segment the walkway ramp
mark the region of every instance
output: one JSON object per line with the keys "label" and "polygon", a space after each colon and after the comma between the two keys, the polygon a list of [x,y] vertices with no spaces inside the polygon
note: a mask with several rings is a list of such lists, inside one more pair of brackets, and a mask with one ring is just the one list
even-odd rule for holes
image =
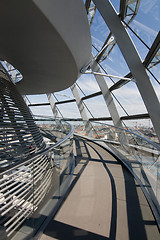
{"label": "walkway ramp", "polygon": [[75,144],[76,163],[77,163],[69,193],[55,217],[50,222],[45,231],[41,237],[41,240],[51,240],[55,239],[64,240],[70,240],[74,239],[81,240],[87,240],[91,239],[100,240],[110,239],[125,240],[131,239],[135,240],[154,239],[160,239],[159,231],[149,206],[140,187],[126,168],[109,153],[106,150],[94,143],[80,139],[76,139]]}

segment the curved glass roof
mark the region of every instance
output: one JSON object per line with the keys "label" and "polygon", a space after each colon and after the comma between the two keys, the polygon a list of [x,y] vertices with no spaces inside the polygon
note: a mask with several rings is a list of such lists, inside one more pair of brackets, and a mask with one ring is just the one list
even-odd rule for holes
{"label": "curved glass roof", "polygon": [[[116,39],[106,24],[96,6],[93,1],[86,0],[84,2],[88,15],[92,39],[92,48],[93,58],[96,59],[103,74],[106,83],[112,96],[119,115],[124,120],[128,127],[133,127],[138,122],[140,126],[148,127],[148,122],[150,121],[150,118],[144,102],[136,85],[136,80],[132,78],[131,72],[119,47],[116,42]],[[158,98],[160,98],[160,72],[159,68],[160,58],[160,36],[159,32],[160,14],[160,1],[156,0],[128,0],[124,1],[120,0],[112,0],[111,2],[124,27],[128,33],[136,48],[143,64],[145,67],[151,82]],[[100,118],[110,118],[111,116],[99,86],[93,74],[82,74],[80,78],[77,80],[76,87],[83,106],[89,119]],[[70,88],[57,93],[54,93],[53,98],[59,113],[59,117],[69,118],[71,120],[82,118],[77,106],[75,97]],[[28,102],[31,107],[33,114],[46,115],[51,115],[53,114],[49,104],[48,98],[44,95],[35,96],[27,96]],[[119,78],[109,77],[106,76],[107,74],[112,75],[119,76]],[[127,76],[130,80],[124,80],[122,79]],[[142,117],[145,113],[145,118]],[[41,103],[43,103],[43,109],[42,107]],[[149,126],[152,127],[151,122]]]}

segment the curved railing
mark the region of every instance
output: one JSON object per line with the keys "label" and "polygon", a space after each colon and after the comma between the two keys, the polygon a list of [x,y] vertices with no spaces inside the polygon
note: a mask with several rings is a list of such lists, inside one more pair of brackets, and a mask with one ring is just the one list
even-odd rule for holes
{"label": "curved railing", "polygon": [[[45,149],[35,153],[31,147],[30,156],[29,156],[18,164],[16,164],[8,170],[4,170],[0,172],[0,228],[2,239],[7,239],[16,234],[16,239],[20,239],[25,236],[29,236],[31,237],[36,230],[38,225],[40,226],[56,205],[58,200],[64,193],[69,183],[71,174],[74,168],[73,145],[73,127],[69,124],[61,120],[58,120],[58,126],[56,120],[43,118],[45,119],[36,117],[35,121],[39,126],[43,134],[46,145]],[[55,138],[55,142],[51,140]],[[19,229],[21,225],[22,229]],[[21,224],[25,222],[25,224]]]}
{"label": "curved railing", "polygon": [[[144,137],[129,130],[102,123],[96,122],[92,122],[92,135],[90,132],[91,139],[95,140],[112,151],[118,158],[122,160],[125,164],[140,181],[141,185],[143,188],[155,212],[158,222],[160,219],[160,212],[159,208],[160,200],[160,145],[149,140]],[[85,129],[81,127],[82,124],[78,125],[75,125],[75,131],[79,134],[83,135],[87,135]]]}

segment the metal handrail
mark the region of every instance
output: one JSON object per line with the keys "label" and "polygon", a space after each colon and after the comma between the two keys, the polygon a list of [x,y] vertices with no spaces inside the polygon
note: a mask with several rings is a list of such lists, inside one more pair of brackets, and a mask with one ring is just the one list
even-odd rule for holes
{"label": "metal handrail", "polygon": [[[59,198],[63,193],[63,188],[70,180],[70,175],[62,181],[62,177],[65,171],[73,171],[74,162],[73,151],[72,138],[74,130],[72,125],[64,121],[64,125],[60,120],[60,128],[59,130],[60,134],[56,135],[60,140],[53,144],[48,147],[42,148],[37,152],[31,152],[30,151],[31,155],[9,166],[2,168],[0,175],[0,218],[1,222],[0,226],[1,230],[7,239],[11,237],[16,234],[20,225],[28,218],[34,214],[40,213],[43,207],[47,205],[50,198],[50,194],[55,195],[53,194],[58,194]],[[65,124],[65,138],[64,135],[64,131],[61,135],[61,130]],[[31,231],[34,232],[34,228],[31,227]],[[52,208],[56,207],[55,202]],[[41,219],[39,219],[39,224],[41,224]],[[66,144],[68,149],[66,151]],[[67,142],[67,144],[62,143]],[[51,121],[49,118],[49,122]]]}
{"label": "metal handrail", "polygon": [[[36,158],[41,156],[54,149],[58,146],[60,145],[72,136],[74,131],[74,128],[70,123],[66,122],[69,126],[70,124],[71,130],[65,137],[65,138],[62,139],[56,143],[49,147],[45,148],[45,149],[40,151],[36,153],[33,153],[35,154],[31,157],[28,157],[20,161],[22,162],[18,163],[18,161],[12,168],[6,167],[3,172],[3,169],[0,173],[0,175],[6,173],[7,173],[14,170],[15,168],[19,167],[25,163],[27,163],[31,161],[36,159]],[[6,168],[10,168],[8,169],[6,171]],[[56,119],[51,119],[54,120]]]}
{"label": "metal handrail", "polygon": [[122,130],[123,131],[129,132],[131,134],[135,135],[140,138],[141,138],[146,141],[150,144],[152,145],[160,151],[160,146],[159,146],[155,143],[146,138],[142,136],[127,129],[126,129],[112,125],[98,122],[92,122],[95,123],[108,126],[111,127]]}

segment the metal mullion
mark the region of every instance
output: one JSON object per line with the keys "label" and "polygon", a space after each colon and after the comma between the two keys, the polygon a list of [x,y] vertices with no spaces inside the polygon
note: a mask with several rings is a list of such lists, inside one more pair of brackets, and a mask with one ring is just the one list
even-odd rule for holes
{"label": "metal mullion", "polygon": [[[43,189],[41,193],[42,194],[37,195],[39,196],[36,200],[36,205],[38,206],[41,201],[41,199],[43,199],[46,194],[47,189]],[[46,187],[48,187],[47,185]]]}
{"label": "metal mullion", "polygon": [[121,21],[133,32],[131,33],[135,33],[134,34],[146,47],[147,48],[150,50],[150,48],[138,35],[124,20]]}
{"label": "metal mullion", "polygon": [[[42,164],[42,166],[43,168],[45,161],[46,163],[45,158],[42,158],[42,161],[40,158],[40,160],[35,166],[35,162],[34,165],[34,175],[33,176],[35,180],[36,174],[36,173],[40,170],[36,171],[35,170],[40,168]],[[41,164],[40,166],[38,165]]]}
{"label": "metal mullion", "polygon": [[[37,183],[39,181],[40,177],[39,178],[40,174],[38,174],[34,179],[35,181],[33,182]],[[39,187],[43,184],[42,183],[37,187],[38,188],[34,191],[37,192],[39,190],[36,190],[40,188]],[[48,174],[46,170],[47,175],[46,173],[45,176],[45,180],[46,178],[49,173]],[[41,181],[44,182],[44,180]],[[48,171],[51,172],[53,171]],[[43,177],[43,179],[44,179],[44,178]]]}
{"label": "metal mullion", "polygon": [[8,238],[11,234],[12,236],[12,234],[22,223],[31,213],[28,213],[23,221],[19,222],[13,230],[9,233],[8,234]]}
{"label": "metal mullion", "polygon": [[[16,173],[11,173],[13,174],[7,175],[9,176],[1,179],[0,178],[0,182],[5,181],[7,181],[5,180],[12,177],[12,179],[10,179],[7,183],[12,181],[18,177],[14,178],[13,177],[14,175],[22,171],[24,171],[22,170],[26,168],[30,168],[31,165],[32,167],[32,162],[28,164],[29,165],[24,166],[26,165],[21,166],[25,168],[17,170],[16,169]],[[41,156],[40,156],[34,161],[37,162],[41,159]],[[7,182],[3,183],[2,182],[1,187],[3,187],[3,185],[7,184],[5,183]],[[32,161],[32,159],[30,160]]]}
{"label": "metal mullion", "polygon": [[44,190],[39,197],[40,198],[35,199],[38,200],[36,202],[37,207],[41,201],[41,199],[43,199],[46,193]]}
{"label": "metal mullion", "polygon": [[46,155],[45,154],[41,156],[40,156],[38,160],[39,161],[34,161],[34,164],[37,165],[37,166],[45,160]]}
{"label": "metal mullion", "polygon": [[[49,187],[50,183],[47,183],[50,181],[46,181],[44,185],[44,188],[42,188],[40,184],[39,189],[42,191],[39,191],[35,194],[36,199],[35,198],[35,203],[38,207],[38,205],[40,201],[37,201],[42,198],[42,195],[46,195],[45,194],[48,189],[48,185]],[[46,179],[51,181],[49,182],[51,182],[52,173],[50,173],[49,175],[48,173],[48,178]],[[36,197],[37,196],[38,194],[38,197]]]}
{"label": "metal mullion", "polygon": [[[3,216],[11,210],[17,205],[12,203],[16,200],[14,199],[15,200],[11,199],[13,200],[11,201],[6,204],[5,203],[5,207],[4,205],[0,210],[0,211],[4,211],[1,213],[1,216]],[[22,198],[23,200],[23,197],[28,195],[28,193],[28,192],[27,193],[27,194],[25,194]],[[29,189],[31,188],[28,188],[28,189],[26,189],[26,191],[23,192],[25,192],[28,191],[28,190]],[[8,208],[8,207],[10,204],[11,206]],[[7,208],[5,211],[4,209],[7,207]]]}
{"label": "metal mullion", "polygon": [[[6,197],[5,200],[8,201],[12,196],[11,195],[16,194],[21,190],[24,188],[25,188],[25,187],[28,183],[22,188],[20,189],[19,188],[24,185],[24,182],[19,181],[19,182],[17,180],[17,183],[21,182],[20,184],[13,188],[9,191],[5,193],[3,193],[4,197]],[[18,191],[14,191],[18,188],[19,190]],[[8,197],[5,196],[10,195]]]}
{"label": "metal mullion", "polygon": [[[3,191],[9,190],[7,189],[15,185],[16,184],[18,183],[16,181],[14,182],[8,186],[4,188],[2,188],[4,189],[0,191]],[[11,182],[16,179],[20,177],[18,176],[16,176],[16,178],[10,180],[10,182]],[[8,181],[7,184],[9,183]],[[4,192],[0,192],[2,193]],[[23,177],[24,177],[24,176],[23,175]],[[6,183],[5,182],[5,184],[6,184]],[[0,196],[0,198],[1,198],[1,197]]]}
{"label": "metal mullion", "polygon": [[[4,225],[5,227],[16,218],[17,218],[18,215],[22,213],[23,210],[23,206],[20,212],[19,210],[12,218],[7,221],[6,222]],[[25,202],[24,198],[22,204]],[[21,206],[22,205],[18,206],[21,207]],[[27,195],[27,194],[26,193],[26,195]],[[16,204],[15,205],[16,207]]]}
{"label": "metal mullion", "polygon": [[30,164],[33,164],[34,162],[34,165],[39,165],[39,163],[41,163],[44,159],[44,154],[43,156],[39,156],[38,159],[37,159]]}
{"label": "metal mullion", "polygon": [[[6,152],[7,152],[9,153],[12,152],[10,150],[13,150],[11,147],[13,144],[11,144],[11,142],[8,142],[8,144],[5,144],[5,148],[4,148]],[[23,149],[26,149],[26,147],[23,147]],[[21,145],[19,145],[20,147]],[[6,143],[7,143],[7,140]],[[28,151],[25,151],[28,152]],[[14,143],[12,142],[12,143]],[[8,161],[10,161],[8,160]],[[5,142],[4,143],[5,143]],[[9,152],[8,151],[9,151]],[[7,159],[6,160],[7,160]]]}
{"label": "metal mullion", "polygon": [[[44,190],[46,190],[45,186],[48,185],[48,179],[51,179],[52,173],[50,170],[47,175],[44,177],[46,177],[44,181],[42,181],[42,182],[35,191],[35,195],[36,197],[38,193],[38,196],[40,192]],[[42,184],[44,186],[42,189]]]}
{"label": "metal mullion", "polygon": [[37,183],[41,178],[41,171],[38,171],[37,175],[35,176],[34,177],[34,183]]}
{"label": "metal mullion", "polygon": [[[4,211],[3,212],[4,215],[14,208],[16,206],[16,202],[15,205],[13,202],[12,204],[12,205]],[[25,198],[24,200],[25,196],[29,195],[28,194],[28,193],[24,195],[21,201],[23,200],[25,203]],[[15,200],[13,200],[14,203]],[[19,211],[20,213],[22,212],[20,211]],[[20,207],[20,206],[19,205],[19,207]]]}
{"label": "metal mullion", "polygon": [[[25,186],[32,185],[33,186],[32,182],[28,182],[24,187],[18,190],[12,194],[12,196],[7,197],[5,200],[6,201],[7,201],[13,197],[13,196],[14,194],[15,195],[21,191],[25,188],[27,187]],[[4,206],[0,209],[2,212],[3,210],[4,209],[14,201],[15,200],[13,200],[9,202]],[[23,194],[31,188],[31,186],[29,186],[25,191],[21,192],[21,194],[16,197],[19,197],[23,195]],[[2,213],[1,215],[3,216],[5,214]]]}
{"label": "metal mullion", "polygon": [[28,103],[28,107],[39,106],[49,106],[51,104],[49,103],[38,103],[34,104],[30,103],[29,105]]}
{"label": "metal mullion", "polygon": [[[42,172],[40,171],[44,169],[39,169],[41,168],[37,166],[34,170],[35,170],[34,175],[34,179],[35,179],[40,176],[38,175]],[[44,160],[41,167],[47,166],[47,164],[45,164],[46,160],[45,162],[45,158]],[[38,168],[38,172],[37,170]],[[44,164],[43,165],[43,163],[44,163]]]}
{"label": "metal mullion", "polygon": [[[43,180],[43,183],[41,183],[39,187],[35,190],[33,196],[30,196],[29,197],[27,200],[28,201],[30,201],[31,198],[34,197],[35,200],[34,201],[33,205],[35,205],[37,207],[36,201],[37,197],[36,199],[37,195],[39,196],[41,191],[45,190],[46,192],[47,189],[45,187],[47,181],[50,176],[51,178],[52,173],[50,171],[50,175],[45,182],[45,184]],[[39,179],[37,180],[36,181],[35,183],[37,183],[37,181],[39,181]],[[43,188],[42,189],[42,184],[43,184]],[[40,192],[39,190],[40,188]]]}
{"label": "metal mullion", "polygon": [[[26,167],[27,166],[28,168],[28,165],[25,166],[24,164],[26,164],[26,163],[25,161],[24,163],[20,164],[14,168],[10,170],[11,172],[12,171],[20,167],[24,167],[22,166]],[[31,165],[33,163],[31,161],[34,161],[31,159],[26,161],[28,162],[27,163],[27,164]],[[10,177],[15,175],[15,173],[10,174],[7,178],[11,178]],[[40,161],[38,160],[42,157],[40,156],[38,156],[38,157],[35,161],[35,162]],[[6,180],[6,178],[2,178],[1,180],[0,178],[0,181],[2,181]],[[4,172],[0,175],[4,175],[6,173]],[[21,169],[16,171],[19,171],[17,172],[21,171]],[[29,162],[29,160],[31,162],[30,164]],[[9,172],[9,171],[7,172],[8,174]]]}
{"label": "metal mullion", "polygon": [[67,100],[55,102],[56,105],[69,103],[77,101],[74,99],[69,99],[71,100]]}
{"label": "metal mullion", "polygon": [[[9,178],[13,178],[8,181],[7,180],[7,185],[10,181],[11,182],[17,178],[18,177],[17,174],[18,173],[23,170],[21,169],[17,171],[16,172],[16,173],[14,173],[7,177]],[[2,185],[6,185],[6,182],[5,182],[1,184],[0,185],[2,187],[4,186]],[[7,178],[2,179],[4,178],[0,179],[0,181],[5,181],[6,179]],[[12,177],[16,174],[16,177],[14,178]],[[31,162],[30,166],[32,164]],[[28,166],[27,165],[27,167],[28,167]]]}
{"label": "metal mullion", "polygon": [[[17,220],[6,229],[6,232],[9,232],[12,227],[15,226],[16,223],[25,216],[28,211],[29,213],[30,215],[31,212],[31,210],[30,209],[26,209],[26,210]],[[8,236],[9,236],[13,233],[11,232],[14,232],[16,228],[17,229],[18,226],[16,225],[15,229],[14,229],[10,232]],[[26,217],[25,218],[26,220]],[[30,211],[30,212],[29,212],[29,211]]]}
{"label": "metal mullion", "polygon": [[150,70],[146,67],[146,68],[148,71],[157,82],[159,85],[160,83],[160,82]]}

